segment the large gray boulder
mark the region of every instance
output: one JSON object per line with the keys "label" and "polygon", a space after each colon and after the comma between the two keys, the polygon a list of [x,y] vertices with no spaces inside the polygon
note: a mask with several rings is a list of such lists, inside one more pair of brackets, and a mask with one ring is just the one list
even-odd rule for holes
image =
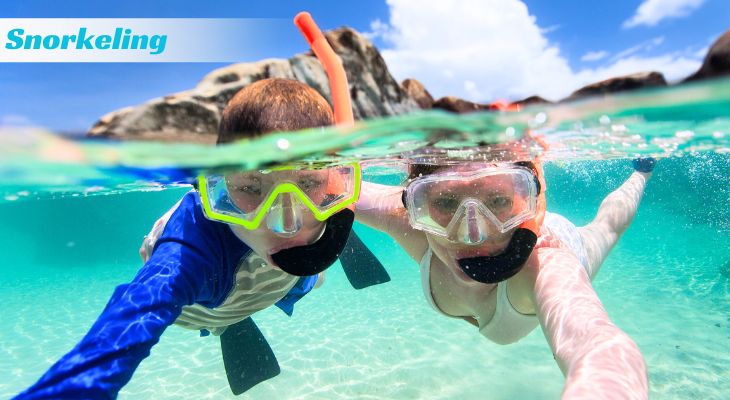
{"label": "large gray boulder", "polygon": [[[176,141],[214,143],[221,113],[230,98],[243,87],[258,80],[273,77],[295,79],[308,84],[329,100],[330,92],[326,74],[312,52],[285,59],[268,59],[257,62],[233,64],[210,72],[193,89],[151,100],[146,103],[114,111],[102,117],[88,132],[88,136],[122,139]],[[325,33],[326,38],[343,61],[349,82],[354,114],[357,119],[395,115],[431,108],[460,113],[501,109],[493,104],[478,103],[450,96],[435,100],[422,84],[414,79],[405,79],[401,85],[392,77],[381,55],[371,42],[352,29],[344,27]],[[563,101],[570,101],[586,97],[639,89],[666,86],[667,82],[662,74],[657,72],[643,72],[613,78],[591,84],[577,90]],[[715,77],[730,73],[730,30],[715,42],[709,51],[701,68],[685,81]],[[551,103],[541,97],[532,96],[514,103],[522,106]]]}
{"label": "large gray boulder", "polygon": [[[297,55],[289,59],[270,59],[252,63],[233,64],[213,71],[206,75],[193,89],[151,100],[143,104],[114,111],[102,117],[88,132],[87,136],[121,139],[176,141],[214,143],[221,113],[230,98],[243,87],[258,80],[273,77],[295,79],[308,84],[329,100],[331,96],[327,76],[315,56],[311,53]],[[390,74],[381,55],[372,43],[354,30],[345,27],[324,33],[326,37],[343,62],[348,78],[354,114],[357,119],[403,114],[420,109],[416,99],[410,96]]]}
{"label": "large gray boulder", "polygon": [[723,76],[730,75],[730,30],[728,30],[713,43],[704,59],[703,63],[698,71],[684,80],[684,82],[713,78]]}

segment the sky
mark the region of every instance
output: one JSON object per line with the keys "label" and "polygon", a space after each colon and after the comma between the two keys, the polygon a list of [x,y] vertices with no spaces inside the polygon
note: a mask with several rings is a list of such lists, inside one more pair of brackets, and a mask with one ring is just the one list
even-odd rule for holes
{"label": "sky", "polygon": [[[0,18],[292,18],[299,11],[308,10],[323,30],[347,25],[365,34],[379,48],[395,79],[417,78],[436,97],[451,95],[485,103],[498,99],[516,100],[535,94],[555,101],[586,84],[615,76],[650,70],[661,71],[671,83],[680,80],[698,69],[709,45],[730,27],[730,0],[621,0],[588,2],[583,0],[409,0],[311,1],[281,0],[253,1],[231,0],[170,0],[166,1],[128,0],[121,2],[24,0],[3,3]],[[103,114],[168,94],[192,88],[206,73],[227,64],[213,63],[0,63],[0,125],[40,125],[56,131],[85,133]],[[290,42],[274,43],[264,57],[286,58],[307,50],[307,46],[292,25]]]}

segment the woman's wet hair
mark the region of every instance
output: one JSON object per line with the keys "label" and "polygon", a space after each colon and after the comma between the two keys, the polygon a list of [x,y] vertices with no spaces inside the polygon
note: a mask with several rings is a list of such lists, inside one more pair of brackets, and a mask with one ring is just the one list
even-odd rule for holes
{"label": "woman's wet hair", "polygon": [[[522,161],[534,158],[530,155],[529,146],[531,145],[530,140],[524,139],[512,142],[493,144],[482,143],[476,148],[470,148],[471,151],[478,155],[477,157],[463,160],[467,162],[479,161],[488,162],[497,162],[502,163],[507,162],[536,171],[536,167],[531,161]],[[429,160],[427,156],[424,160],[418,161],[410,161],[408,164],[408,173],[407,182],[419,177],[431,175],[459,164],[458,160],[448,160],[448,162],[439,162],[435,160]]]}
{"label": "woman's wet hair", "polygon": [[233,142],[245,138],[254,138],[270,132],[285,131],[294,131],[302,129],[332,125],[334,121],[333,115],[330,105],[319,93],[307,85],[294,80],[275,78],[269,78],[252,83],[239,91],[229,102],[223,112],[217,140],[218,144]]}
{"label": "woman's wet hair", "polygon": [[[455,164],[447,165],[413,163],[409,165],[409,173],[406,181],[410,181],[416,178],[430,175],[435,173],[441,170],[447,169],[454,166]],[[531,170],[537,174],[537,171],[534,163],[530,161],[519,161],[517,162],[512,162],[513,165],[523,167]]]}

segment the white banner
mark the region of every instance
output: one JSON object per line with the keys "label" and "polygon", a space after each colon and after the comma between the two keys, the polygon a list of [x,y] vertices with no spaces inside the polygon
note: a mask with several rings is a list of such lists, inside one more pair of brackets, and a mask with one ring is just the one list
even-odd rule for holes
{"label": "white banner", "polygon": [[300,39],[292,22],[286,19],[93,19],[46,18],[15,19],[0,18],[0,62],[229,62],[260,58],[270,47],[283,40],[295,40]]}

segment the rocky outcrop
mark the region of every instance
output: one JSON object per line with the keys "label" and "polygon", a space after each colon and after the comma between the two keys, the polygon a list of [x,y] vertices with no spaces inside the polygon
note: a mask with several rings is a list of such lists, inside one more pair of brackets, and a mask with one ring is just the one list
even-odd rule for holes
{"label": "rocky outcrop", "polygon": [[[214,143],[221,112],[230,98],[243,87],[258,80],[273,77],[295,79],[308,84],[329,100],[330,96],[329,84],[325,73],[315,56],[311,53],[297,55],[287,60],[271,59],[253,63],[235,64],[215,70],[204,77],[193,89],[152,100],[144,104],[115,111],[102,117],[88,132],[88,136],[121,139],[183,141]],[[348,77],[354,112],[356,119],[393,115],[411,112],[420,108],[417,100],[409,95],[390,74],[384,61],[374,45],[357,32],[349,28],[339,28],[325,34],[332,47],[342,60]]]}
{"label": "rocky outcrop", "polygon": [[488,104],[477,103],[451,96],[447,96],[435,101],[432,108],[439,109],[460,114],[481,111],[507,111],[505,112],[518,111],[521,109],[521,104],[498,100]]}
{"label": "rocky outcrop", "polygon": [[456,113],[465,113],[488,110],[490,109],[489,105],[477,103],[451,96],[445,96],[433,103],[433,108]]}
{"label": "rocky outcrop", "polygon": [[536,95],[535,95],[527,97],[521,100],[515,101],[513,104],[521,106],[527,106],[541,104],[552,104],[552,102],[541,97]]}
{"label": "rocky outcrop", "polygon": [[125,108],[105,115],[91,128],[87,135],[94,137],[105,137],[117,139],[152,140],[208,143],[214,143],[220,116],[220,112],[214,105],[198,101],[185,94],[173,95],[151,101],[141,106]]}
{"label": "rocky outcrop", "polygon": [[[409,98],[388,70],[384,60],[377,49],[371,42],[355,31],[349,28],[340,28],[334,31],[327,32],[326,36],[336,53],[342,58],[350,85],[350,91],[356,118],[363,118],[401,114],[417,110],[418,106],[414,100]],[[325,79],[324,86],[329,87]]]}
{"label": "rocky outcrop", "polygon": [[[183,141],[214,143],[221,112],[231,97],[243,87],[260,79],[275,77],[294,79],[307,83],[327,98],[331,98],[326,73],[311,52],[286,59],[269,59],[258,62],[234,64],[211,72],[190,90],[154,99],[144,104],[115,111],[102,117],[87,134],[91,136],[124,139]],[[522,106],[552,103],[538,96],[532,96],[510,104],[501,102],[481,104],[451,96],[442,97],[436,101],[421,83],[414,79],[406,79],[400,85],[394,80],[378,50],[364,37],[352,29],[344,27],[325,33],[326,37],[343,62],[348,76],[355,117],[359,119],[401,114],[421,109],[438,109],[458,113],[492,110],[514,110]],[[592,96],[667,85],[663,75],[657,72],[645,72],[608,79],[585,86],[561,101],[569,101]],[[730,30],[712,45],[701,68],[685,82],[730,74]]]}
{"label": "rocky outcrop", "polygon": [[426,90],[422,83],[415,79],[406,79],[400,84],[403,88],[408,96],[415,100],[419,107],[424,110],[433,108],[434,100],[430,93]]}
{"label": "rocky outcrop", "polygon": [[667,86],[667,82],[662,74],[658,72],[642,72],[639,73],[612,78],[584,86],[574,92],[567,98],[562,101],[569,101],[590,96],[601,95],[639,89],[646,88]]}
{"label": "rocky outcrop", "polygon": [[730,75],[730,30],[728,30],[717,40],[713,43],[704,59],[703,63],[697,72],[684,80],[684,82],[713,78],[723,76]]}

